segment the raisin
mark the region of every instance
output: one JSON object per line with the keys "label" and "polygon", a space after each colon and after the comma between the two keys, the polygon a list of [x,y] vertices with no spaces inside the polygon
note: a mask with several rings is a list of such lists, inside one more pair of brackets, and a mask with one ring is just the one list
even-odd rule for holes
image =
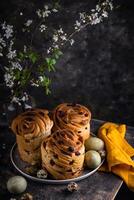
{"label": "raisin", "polygon": [[70,154],[62,150],[60,150],[61,152],[62,153],[66,155],[70,155]]}
{"label": "raisin", "polygon": [[74,160],[73,160],[69,162],[69,165],[72,165],[74,162]]}
{"label": "raisin", "polygon": [[29,121],[29,122],[33,121],[33,119],[29,117],[28,116],[25,120]]}
{"label": "raisin", "polygon": [[66,171],[68,172],[72,172],[72,170],[70,169],[68,170]]}
{"label": "raisin", "polygon": [[35,151],[39,149],[40,147],[40,145],[36,147],[33,151]]}
{"label": "raisin", "polygon": [[80,154],[80,152],[78,151],[74,153],[76,154],[74,155],[79,156]]}
{"label": "raisin", "polygon": [[84,114],[82,113],[84,112],[79,112],[80,115]]}
{"label": "raisin", "polygon": [[59,145],[64,144],[64,142],[60,140],[58,142]]}
{"label": "raisin", "polygon": [[46,143],[44,141],[43,146],[45,149],[46,147]]}
{"label": "raisin", "polygon": [[43,116],[44,118],[44,113],[40,111],[39,114]]}
{"label": "raisin", "polygon": [[73,152],[74,152],[74,147],[68,147],[68,151]]}
{"label": "raisin", "polygon": [[53,138],[56,139],[56,135],[54,135]]}
{"label": "raisin", "polygon": [[51,158],[50,163],[52,166],[56,164],[55,163]]}
{"label": "raisin", "polygon": [[66,114],[62,111],[58,111],[59,117],[64,117],[65,115]]}
{"label": "raisin", "polygon": [[25,151],[29,156],[30,152],[31,151],[26,150]]}
{"label": "raisin", "polygon": [[26,143],[30,143],[30,140],[26,139],[25,140]]}
{"label": "raisin", "polygon": [[58,155],[56,154],[54,154],[54,158],[58,159]]}

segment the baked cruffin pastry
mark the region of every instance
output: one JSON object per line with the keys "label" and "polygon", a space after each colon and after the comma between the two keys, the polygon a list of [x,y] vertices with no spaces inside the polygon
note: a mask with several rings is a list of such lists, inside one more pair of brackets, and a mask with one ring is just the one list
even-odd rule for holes
{"label": "baked cruffin pastry", "polygon": [[12,131],[16,134],[16,137],[19,153],[22,160],[33,165],[37,164],[41,162],[41,155],[40,148],[42,140],[46,137],[51,134],[51,129],[53,125],[53,121],[51,120],[50,119],[48,115],[48,111],[43,109],[33,109],[26,111],[15,118],[12,123],[11,126]]}
{"label": "baked cruffin pastry", "polygon": [[91,113],[86,107],[79,104],[64,103],[59,105],[54,109],[53,114],[53,120],[54,122],[53,131],[57,130],[68,129],[74,131],[76,134],[81,135],[84,140],[85,140],[89,137],[90,133],[90,127]]}
{"label": "baked cruffin pastry", "polygon": [[55,132],[43,140],[43,141],[41,145],[42,167],[48,171],[52,176],[55,179],[59,179],[57,180],[64,179],[70,179],[76,177],[77,177],[81,174],[83,167],[85,150],[84,143],[82,137],[69,130],[65,129],[63,130],[59,130]]}

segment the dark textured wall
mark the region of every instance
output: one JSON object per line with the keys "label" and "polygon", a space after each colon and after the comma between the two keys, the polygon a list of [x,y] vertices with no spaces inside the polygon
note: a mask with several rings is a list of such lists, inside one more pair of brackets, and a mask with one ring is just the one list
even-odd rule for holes
{"label": "dark textured wall", "polygon": [[[134,126],[134,71],[134,11],[133,0],[129,1],[121,0],[123,1],[114,1],[116,9],[111,14],[109,18],[103,23],[96,26],[88,27],[79,33],[75,38],[76,41],[73,47],[66,46],[64,50],[64,54],[58,63],[56,68],[56,72],[52,74],[53,81],[51,91],[52,89],[52,94],[47,97],[42,89],[32,89],[31,92],[35,97],[38,106],[43,107],[52,108],[56,105],[62,102],[77,102],[90,107],[94,118],[119,122],[123,122]],[[82,1],[79,0],[75,1],[68,1],[66,0],[61,2],[64,8],[64,15],[60,16],[61,24],[66,27],[68,32],[77,12],[83,9],[92,9],[97,1],[92,0],[90,1],[86,0]],[[24,6],[29,14],[36,4],[41,5],[43,1],[23,1],[25,0],[13,1],[3,1],[1,12],[2,16],[9,18],[8,14],[10,10],[14,13],[16,9],[21,10]]]}

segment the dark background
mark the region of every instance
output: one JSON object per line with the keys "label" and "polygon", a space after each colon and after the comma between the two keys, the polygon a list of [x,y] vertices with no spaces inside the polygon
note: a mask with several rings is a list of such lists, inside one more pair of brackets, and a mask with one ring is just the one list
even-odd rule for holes
{"label": "dark background", "polygon": [[[134,127],[134,50],[134,5],[133,0],[114,1],[114,6],[115,8],[105,22],[97,25],[88,27],[75,36],[75,43],[73,47],[67,46],[64,50],[64,54],[58,63],[56,68],[56,72],[52,74],[53,80],[51,88],[52,93],[50,96],[46,96],[43,90],[40,88],[31,89],[30,92],[35,98],[37,106],[51,109],[61,102],[77,102],[85,105],[91,108],[92,113],[92,117],[104,120],[108,120],[116,122],[125,123]],[[89,10],[95,7],[97,1],[93,0],[75,1],[65,0],[60,2],[62,6],[62,12],[61,17],[57,19],[52,19],[52,23],[57,23],[57,20],[68,31],[73,23],[77,13],[84,10]],[[11,19],[23,10],[29,17],[35,8],[40,7],[47,1],[23,0],[6,0],[0,2],[1,6],[0,11],[2,19],[6,18],[10,23]],[[2,72],[1,74],[1,83],[2,81]]]}
{"label": "dark background", "polygon": [[[64,54],[58,63],[57,62],[56,72],[52,74],[53,82],[51,88],[52,93],[50,96],[46,96],[42,88],[30,89],[30,93],[34,96],[37,106],[52,109],[58,104],[62,102],[77,102],[83,104],[91,109],[92,113],[92,117],[108,121],[108,120],[116,122],[125,123],[134,127],[134,49],[134,0],[114,0],[114,9],[107,20],[103,23],[95,26],[88,27],[75,36],[75,43],[73,47],[66,46],[64,50]],[[42,0],[0,0],[0,13],[1,17],[0,20],[6,19],[10,24],[15,16],[19,20],[19,13],[24,11],[25,15],[23,17],[31,18],[34,10],[43,5],[46,1]],[[57,19],[52,19],[52,23],[56,24],[59,23],[65,27],[65,31],[69,31],[76,18],[78,12],[87,11],[95,7],[95,4],[99,1],[91,0],[65,0],[61,0],[62,10],[61,16]],[[130,194],[127,188],[123,185],[121,192],[118,194],[117,199],[133,199],[129,195],[133,196],[133,193]],[[0,102],[4,102],[7,97],[7,91],[4,87],[0,87]],[[3,83],[3,73],[0,69],[0,83]],[[19,28],[19,21],[17,25]]]}

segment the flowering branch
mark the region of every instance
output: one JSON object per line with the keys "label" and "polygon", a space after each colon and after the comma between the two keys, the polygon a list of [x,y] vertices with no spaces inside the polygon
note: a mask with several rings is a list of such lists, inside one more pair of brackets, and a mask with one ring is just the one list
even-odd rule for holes
{"label": "flowering branch", "polygon": [[[93,9],[88,13],[84,12],[79,14],[79,19],[74,23],[72,33],[68,34],[64,32],[62,26],[57,30],[50,30],[50,28],[47,24],[47,20],[52,14],[54,15],[58,13],[58,9],[54,7],[52,9],[46,4],[43,9],[38,9],[36,12],[39,22],[33,30],[34,24],[35,24],[33,20],[29,19],[23,24],[22,33],[31,34],[29,46],[24,43],[20,49],[16,49],[17,38],[15,38],[14,33],[14,29],[13,25],[8,25],[5,21],[1,26],[2,34],[0,34],[0,56],[4,58],[4,65],[5,74],[4,76],[6,84],[11,90],[11,101],[16,102],[25,101],[28,97],[26,92],[27,86],[31,85],[37,87],[41,86],[45,88],[46,95],[50,93],[49,87],[51,83],[51,81],[48,76],[48,72],[55,71],[55,66],[60,57],[63,53],[62,52],[63,47],[65,46],[68,41],[72,46],[74,43],[74,38],[75,34],[79,32],[89,25],[95,25],[101,23],[104,19],[108,17],[108,12],[113,9],[112,0],[105,0],[101,3],[97,4],[95,9]],[[37,31],[41,31],[40,32],[44,38],[45,33],[53,32],[51,45],[46,49],[46,53],[43,49],[42,54],[36,48],[33,44],[34,38]]]}
{"label": "flowering branch", "polygon": [[[79,20],[76,20],[76,22],[74,26],[74,29],[71,34],[67,36],[66,38],[67,34],[63,32],[62,28],[61,27],[53,37],[54,39],[55,37],[53,45],[49,48],[48,53],[50,53],[49,49],[50,50],[52,51],[53,49],[52,47],[56,47],[55,46],[59,48],[63,46],[69,41],[72,46],[74,43],[74,39],[72,39],[75,35],[86,27],[90,25],[95,25],[100,23],[103,22],[104,19],[108,17],[108,11],[110,11],[114,8],[113,7],[112,1],[107,0],[101,3],[96,5],[96,8],[91,10],[91,13],[87,14],[84,12],[79,14]],[[59,38],[63,40],[60,42],[58,40]],[[58,41],[60,44],[60,46],[58,45]],[[62,35],[59,34],[61,33]]]}

